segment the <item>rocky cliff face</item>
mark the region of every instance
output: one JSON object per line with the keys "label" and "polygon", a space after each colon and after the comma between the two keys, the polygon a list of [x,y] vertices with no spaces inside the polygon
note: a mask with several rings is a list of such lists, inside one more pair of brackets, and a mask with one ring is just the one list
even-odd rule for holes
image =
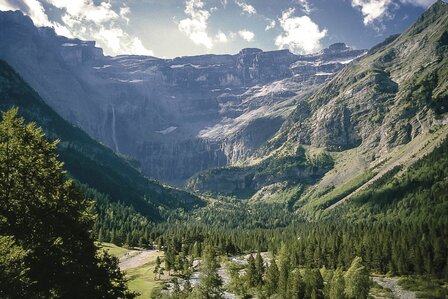
{"label": "rocky cliff face", "polygon": [[[448,122],[448,4],[440,0],[420,17],[414,25],[401,35],[392,37],[369,51],[368,55],[351,64],[319,87],[311,94],[299,95],[295,97],[297,104],[294,110],[283,124],[281,129],[238,168],[239,173],[250,174],[253,168],[270,160],[280,161],[286,157],[294,156],[298,148],[306,148],[309,154],[318,149],[331,153],[335,160],[335,168],[318,183],[308,189],[300,204],[332,198],[325,203],[336,202],[366,184],[365,188],[390,171],[395,166],[409,165],[427,152],[424,148],[445,134]],[[228,169],[215,169],[196,176],[186,184],[190,189],[212,192],[221,190],[219,181],[225,180]],[[323,51],[323,55],[340,51],[345,46],[337,44]],[[303,184],[306,180],[287,176],[285,182],[289,183],[291,179]]]}
{"label": "rocky cliff face", "polygon": [[337,73],[349,62],[365,54],[364,50],[354,50],[343,44],[336,44],[314,55],[301,56],[285,51],[264,52],[258,49],[245,49],[235,55],[208,55],[170,59],[159,59],[154,57],[125,55],[114,57],[104,56],[100,48],[95,47],[95,43],[57,36],[52,29],[35,27],[30,19],[17,12],[1,12],[0,17],[0,58],[10,63],[55,110],[68,120],[77,125],[118,153],[134,157],[139,161],[145,174],[166,181],[179,182],[204,169],[236,163],[250,154],[275,134],[297,104],[296,99],[310,92]]}
{"label": "rocky cliff face", "polygon": [[369,55],[342,71],[306,100],[301,102],[292,114],[279,134],[284,136],[289,144],[305,144],[323,148],[332,151],[341,151],[357,147],[372,159],[376,159],[398,146],[408,143],[416,137],[433,129],[447,124],[448,98],[448,85],[447,80],[448,58],[447,54],[448,44],[448,4],[440,1],[423,14],[410,29],[399,36],[392,38],[370,51]]}

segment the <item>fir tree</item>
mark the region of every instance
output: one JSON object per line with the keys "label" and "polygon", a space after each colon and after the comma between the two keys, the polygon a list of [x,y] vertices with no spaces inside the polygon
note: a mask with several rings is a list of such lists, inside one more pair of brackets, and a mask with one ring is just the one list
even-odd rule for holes
{"label": "fir tree", "polygon": [[202,298],[207,299],[213,299],[222,298],[223,292],[222,285],[222,281],[220,277],[217,272],[217,270],[219,267],[219,263],[217,262],[215,250],[211,246],[207,246],[204,251],[201,269],[200,283],[198,289],[200,294]]}
{"label": "fir tree", "polygon": [[355,257],[350,267],[345,274],[344,278],[345,280],[345,293],[348,298],[364,299],[368,297],[369,289],[369,274],[360,257]]}
{"label": "fir tree", "polygon": [[[68,179],[56,152],[58,141],[49,142],[41,129],[32,124],[25,125],[24,120],[17,117],[17,108],[4,113],[0,126],[0,232],[14,240],[17,262],[10,264],[24,265],[27,271],[23,271],[19,266],[21,285],[17,285],[17,290],[23,289],[23,294],[29,294],[29,297],[51,298],[82,298],[131,298],[135,296],[127,291],[123,273],[118,269],[118,261],[106,253],[98,254],[90,232],[93,227],[94,216],[89,212],[92,203],[85,198],[73,181]],[[17,278],[13,283],[18,283]]]}

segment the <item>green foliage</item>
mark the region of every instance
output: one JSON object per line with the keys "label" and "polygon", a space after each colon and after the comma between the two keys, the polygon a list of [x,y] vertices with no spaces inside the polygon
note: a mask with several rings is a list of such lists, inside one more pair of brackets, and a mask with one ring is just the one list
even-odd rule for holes
{"label": "green foliage", "polygon": [[443,298],[447,298],[448,294],[447,286],[446,284],[446,280],[439,280],[429,276],[410,276],[406,277],[400,278],[399,285],[405,289],[415,292],[418,298],[434,298],[434,299],[438,298],[442,299]]}
{"label": "green foliage", "polygon": [[258,283],[257,280],[257,271],[256,267],[255,260],[252,254],[250,254],[248,258],[248,264],[246,268],[246,279],[248,284],[250,288],[256,287]]}
{"label": "green foliage", "polygon": [[309,210],[313,210],[324,209],[336,203],[357,189],[375,175],[375,173],[371,171],[368,171],[350,180],[345,183],[340,185],[333,189],[329,192],[321,196],[313,196],[303,208]]}
{"label": "green foliage", "polygon": [[31,283],[30,279],[28,275],[29,270],[26,264],[26,258],[29,252],[18,246],[12,236],[0,236],[0,298],[18,298],[22,296],[28,296],[32,294],[29,292],[28,287]]}
{"label": "green foliage", "polygon": [[[128,292],[122,274],[118,269],[118,261],[106,254],[98,255],[90,231],[93,225],[94,216],[87,211],[92,203],[85,199],[72,181],[67,179],[56,152],[58,141],[52,142],[47,141],[42,130],[33,124],[25,124],[23,119],[17,117],[17,108],[3,113],[3,119],[0,124],[0,235],[7,236],[4,240],[10,242],[12,252],[5,250],[5,276],[15,272],[16,277],[10,282],[32,297],[41,298],[63,297],[68,298],[80,297],[101,298],[131,298],[135,296]],[[18,265],[18,269],[12,269],[7,266]],[[12,297],[13,293],[7,293],[5,297]]]}
{"label": "green foliage", "polygon": [[263,279],[265,272],[265,268],[264,261],[259,251],[256,256],[255,263],[255,286],[261,286],[263,283]]}
{"label": "green foliage", "polygon": [[321,274],[319,270],[318,269],[314,269],[306,268],[304,272],[303,278],[305,285],[305,298],[323,298],[324,296],[323,289],[324,291],[324,282]]}
{"label": "green foliage", "polygon": [[282,243],[279,254],[278,258],[279,268],[278,289],[278,294],[283,298],[287,298],[288,288],[288,283],[290,271],[291,264],[290,261],[288,249],[284,243]]}
{"label": "green foliage", "polygon": [[278,292],[278,284],[279,270],[275,261],[275,259],[272,259],[269,266],[267,270],[265,288],[265,292],[268,297]]}
{"label": "green foliage", "polygon": [[338,268],[335,272],[331,280],[329,295],[329,299],[344,299],[345,297],[345,291],[344,293],[345,287],[344,275],[341,268]]}
{"label": "green foliage", "polygon": [[424,223],[430,221],[439,221],[445,225],[447,225],[446,211],[448,210],[448,183],[446,179],[448,176],[448,139],[445,139],[434,151],[417,162],[412,166],[403,174],[399,176],[387,176],[383,179],[367,190],[360,193],[350,200],[350,204],[344,207],[334,214],[334,218],[342,215],[349,219],[375,219],[383,221],[389,221],[400,219],[405,222],[420,223]]}
{"label": "green foliage", "polygon": [[355,257],[350,267],[347,271],[344,276],[345,284],[345,293],[348,298],[353,298],[360,299],[367,298],[369,293],[370,284],[369,279],[369,274],[365,266],[363,265],[361,257]]}
{"label": "green foliage", "polygon": [[299,269],[294,269],[294,270],[290,272],[288,279],[287,296],[286,298],[297,299],[299,299],[304,298],[305,294],[305,289],[306,287],[302,277]]}
{"label": "green foliage", "polygon": [[206,246],[204,250],[203,258],[201,268],[201,272],[200,283],[198,289],[201,298],[208,299],[213,299],[222,298],[223,294],[222,281],[220,277],[217,272],[217,270],[219,267],[215,251],[212,246]]}
{"label": "green foliage", "polygon": [[334,162],[331,156],[325,152],[313,157],[307,157],[304,149],[300,146],[297,151],[292,155],[282,156],[272,156],[265,159],[261,162],[252,166],[240,167],[234,166],[211,169],[200,173],[191,178],[186,184],[189,189],[197,189],[203,192],[210,192],[213,194],[220,194],[232,196],[243,199],[247,199],[253,196],[262,187],[281,182],[291,183],[291,185],[304,184],[308,185],[314,183],[324,175],[329,170],[334,166]]}

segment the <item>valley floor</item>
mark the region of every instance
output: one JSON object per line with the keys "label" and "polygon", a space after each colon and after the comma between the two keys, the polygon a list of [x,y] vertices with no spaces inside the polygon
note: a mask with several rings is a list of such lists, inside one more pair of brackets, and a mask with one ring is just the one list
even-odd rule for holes
{"label": "valley floor", "polygon": [[138,298],[151,298],[151,295],[158,290],[162,289],[164,284],[162,280],[155,280],[154,273],[155,265],[157,257],[163,257],[163,252],[156,250],[126,249],[126,248],[120,247],[110,243],[100,243],[100,248],[108,251],[112,255],[119,258],[120,264],[119,262],[120,269],[126,273],[126,277],[128,280],[128,285],[130,290],[139,293]]}
{"label": "valley floor", "polygon": [[[155,280],[154,271],[157,257],[161,257],[163,262],[164,252],[157,250],[129,249],[109,243],[100,243],[100,248],[106,250],[111,254],[119,259],[120,270],[125,271],[129,286],[131,290],[140,294],[137,298],[156,298],[161,294],[162,290],[172,290],[173,286],[171,282],[176,276],[166,273],[161,276],[160,280]],[[411,299],[424,298],[431,298],[431,283],[435,286],[436,282],[425,281],[418,277],[392,277],[373,275],[371,277],[373,284],[369,297],[372,298]],[[236,255],[234,256],[221,258],[221,266],[217,271],[222,280],[225,287],[230,281],[228,270],[230,264],[238,265],[244,268],[247,264],[247,259],[249,255]],[[190,282],[193,287],[199,285],[200,275],[199,271],[195,270],[190,278]],[[426,293],[419,293],[414,290],[409,290],[409,285],[413,285],[414,289],[420,289],[426,284]],[[232,299],[239,297],[229,292],[224,292],[224,298]],[[268,252],[262,254],[264,260],[269,260]],[[185,281],[178,277],[179,284],[182,288]],[[445,283],[437,288],[446,288]],[[408,285],[405,289],[404,285]]]}

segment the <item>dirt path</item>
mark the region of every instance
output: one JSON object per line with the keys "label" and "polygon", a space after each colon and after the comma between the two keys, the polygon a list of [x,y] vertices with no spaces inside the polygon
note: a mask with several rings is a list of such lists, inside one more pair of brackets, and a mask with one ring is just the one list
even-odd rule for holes
{"label": "dirt path", "polygon": [[137,250],[132,250],[127,253],[122,257],[120,259],[119,266],[121,270],[125,270],[138,267],[150,261],[158,252],[155,250],[147,250],[143,251]]}
{"label": "dirt path", "polygon": [[373,277],[373,281],[374,281],[383,287],[391,290],[393,294],[394,298],[401,299],[415,299],[417,298],[415,294],[411,291],[404,290],[401,286],[398,285],[398,278],[382,277]]}

